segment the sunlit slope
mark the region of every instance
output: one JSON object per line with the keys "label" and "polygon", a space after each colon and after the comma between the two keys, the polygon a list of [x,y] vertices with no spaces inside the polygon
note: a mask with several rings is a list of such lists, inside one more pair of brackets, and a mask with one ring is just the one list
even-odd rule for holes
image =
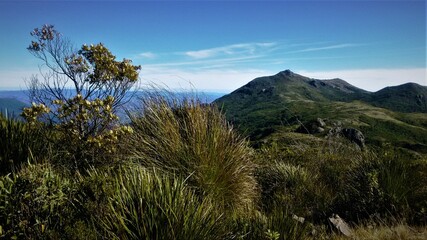
{"label": "sunlit slope", "polygon": [[[306,122],[319,118],[325,119],[330,128],[338,124],[344,127],[353,127],[361,130],[365,135],[367,144],[376,145],[389,143],[398,146],[422,152],[427,152],[427,114],[423,112],[421,100],[426,98],[425,87],[414,84],[406,84],[393,88],[389,88],[373,93],[355,87],[340,79],[324,80],[318,80],[305,77],[286,70],[273,76],[257,78],[246,85],[215,101],[218,106],[222,108],[229,120],[242,132],[250,136],[251,140],[258,141],[278,131],[294,131],[297,127]],[[402,94],[383,94],[397,91]],[[414,107],[418,98],[421,105]],[[397,108],[401,111],[392,111]]]}

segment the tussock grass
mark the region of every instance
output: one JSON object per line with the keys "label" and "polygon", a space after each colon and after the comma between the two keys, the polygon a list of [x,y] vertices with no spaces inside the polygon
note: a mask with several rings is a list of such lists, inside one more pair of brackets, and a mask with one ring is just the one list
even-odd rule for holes
{"label": "tussock grass", "polygon": [[108,234],[109,238],[116,239],[222,239],[224,234],[222,227],[222,215],[217,213],[213,205],[208,201],[204,201],[199,199],[190,188],[186,187],[184,180],[177,178],[170,178],[152,170],[150,171],[141,167],[135,167],[122,169],[115,179],[114,184],[114,194],[109,200],[109,208],[105,214],[99,219]]}
{"label": "tussock grass", "polygon": [[27,124],[5,116],[0,113],[0,175],[4,175],[20,168],[22,164],[26,164],[30,161],[34,163],[38,159],[44,158],[44,155],[48,153],[48,144],[44,137],[43,130],[35,128],[32,128]]}
{"label": "tussock grass", "polygon": [[252,161],[253,153],[246,140],[237,134],[224,118],[217,108],[202,104],[196,100],[188,99],[179,99],[170,94],[166,94],[159,92],[148,92],[141,100],[140,106],[135,113],[129,115],[134,133],[127,138],[124,144],[126,149],[129,153],[131,159],[146,167],[154,167],[162,171],[174,174],[183,178],[188,178],[187,183],[195,188],[196,192],[210,199],[217,204],[218,209],[231,210],[237,213],[245,213],[254,206],[257,196],[257,185],[253,173],[255,166]]}

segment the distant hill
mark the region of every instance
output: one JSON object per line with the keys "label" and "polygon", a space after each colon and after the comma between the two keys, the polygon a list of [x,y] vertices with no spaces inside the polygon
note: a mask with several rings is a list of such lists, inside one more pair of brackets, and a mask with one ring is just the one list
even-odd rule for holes
{"label": "distant hill", "polygon": [[420,112],[427,113],[427,87],[419,85],[415,83],[407,83],[402,85],[390,87],[387,87],[377,92],[371,94],[363,100],[376,106],[389,109],[394,111],[405,112]]}
{"label": "distant hill", "polygon": [[[28,95],[28,91],[24,90],[4,90],[0,92],[0,112],[4,114],[7,108],[8,115],[9,114],[19,115],[24,107],[30,106],[30,103]],[[197,98],[204,103],[209,103],[226,94],[219,92],[191,92],[177,91],[175,92],[171,91],[175,97],[180,98],[191,97]],[[133,100],[127,104],[130,107],[135,104],[137,105],[139,100],[137,99],[144,96],[144,91],[139,91],[135,93],[133,92],[128,93],[133,96]],[[123,119],[127,119],[124,110],[120,110],[118,114]],[[167,92],[164,93],[167,94]]]}
{"label": "distant hill", "polygon": [[0,90],[0,98],[16,99],[17,100],[25,103],[29,102],[28,93],[28,91],[26,90]]}
{"label": "distant hill", "polygon": [[330,124],[340,124],[344,127],[350,127],[362,130],[368,144],[378,144],[389,143],[406,148],[427,152],[427,110],[426,106],[427,92],[427,87],[411,83],[386,88],[376,92],[371,92],[355,87],[341,79],[321,80],[305,77],[287,70],[271,76],[257,78],[229,94],[217,99],[214,103],[223,109],[228,119],[243,133],[249,136],[253,143],[268,138],[272,133],[283,132],[294,132],[297,128],[305,123],[321,118]]}
{"label": "distant hill", "polygon": [[16,99],[12,98],[0,98],[0,112],[5,115],[6,111],[8,115],[12,115],[17,116],[21,113],[23,108],[28,106],[27,104]]}

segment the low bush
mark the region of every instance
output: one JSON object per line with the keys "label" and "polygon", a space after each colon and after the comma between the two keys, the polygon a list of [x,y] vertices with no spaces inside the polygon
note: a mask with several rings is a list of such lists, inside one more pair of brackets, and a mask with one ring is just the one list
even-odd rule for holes
{"label": "low bush", "polygon": [[362,160],[351,170],[345,174],[345,180],[346,184],[339,193],[340,197],[337,202],[336,211],[341,211],[344,216],[349,220],[358,221],[373,218],[379,218],[383,221],[401,219],[411,222],[425,223],[426,218],[421,215],[426,208],[427,190],[425,186],[427,169],[424,161],[408,159],[400,153],[392,150],[381,151],[375,158]]}
{"label": "low bush", "polygon": [[37,165],[30,165],[24,168],[15,175],[8,175],[0,178],[0,225],[2,230],[0,234],[1,237],[16,239],[42,239],[61,238],[66,237],[66,229],[73,226],[73,206],[72,201],[73,187],[73,183],[63,176],[55,171],[47,164]]}

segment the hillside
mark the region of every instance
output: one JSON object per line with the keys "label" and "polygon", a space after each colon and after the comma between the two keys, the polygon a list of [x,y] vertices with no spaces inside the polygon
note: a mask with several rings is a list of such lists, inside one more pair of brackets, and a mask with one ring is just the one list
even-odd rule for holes
{"label": "hillside", "polygon": [[3,115],[4,114],[7,112],[9,114],[15,115],[15,116],[20,114],[23,108],[27,106],[25,103],[13,98],[0,98],[0,111]]}
{"label": "hillside", "polygon": [[402,85],[390,87],[387,87],[377,92],[370,94],[370,96],[363,100],[370,103],[375,106],[389,109],[394,111],[405,112],[420,112],[427,113],[427,87],[423,86],[413,83],[407,83]]}
{"label": "hillside", "polygon": [[[321,80],[308,78],[286,70],[272,76],[257,78],[231,93],[214,101],[225,113],[228,119],[243,133],[249,136],[253,143],[265,140],[274,133],[283,132],[295,132],[298,127],[311,122],[319,118],[326,122],[326,130],[330,130],[334,126],[338,125],[348,128],[355,128],[361,130],[365,136],[367,145],[380,145],[389,143],[400,147],[427,153],[427,115],[425,111],[426,87],[410,83],[395,87],[389,87],[374,93],[369,92],[351,85],[341,79]],[[316,135],[323,138],[327,131]],[[416,100],[420,103],[414,106]]]}

